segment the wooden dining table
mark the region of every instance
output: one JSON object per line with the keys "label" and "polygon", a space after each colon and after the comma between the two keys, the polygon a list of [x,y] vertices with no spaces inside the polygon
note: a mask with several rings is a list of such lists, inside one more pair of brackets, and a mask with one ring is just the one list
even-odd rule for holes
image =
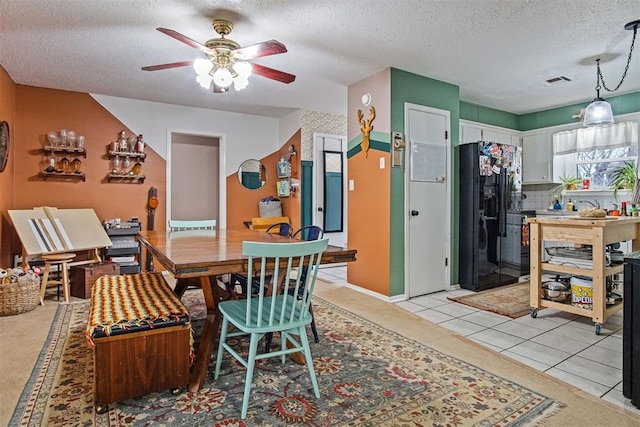
{"label": "wooden dining table", "polygon": [[[198,281],[203,292],[207,309],[207,313],[199,346],[196,352],[194,364],[188,388],[190,392],[196,392],[203,387],[213,350],[220,333],[221,316],[217,309],[223,291],[217,283],[217,277],[225,274],[238,273],[246,275],[248,271],[248,260],[242,253],[242,241],[273,242],[293,242],[293,238],[245,229],[217,229],[217,230],[149,231],[140,231],[138,237],[141,244],[161,265],[177,279],[176,290],[179,295],[185,289],[188,282]],[[322,256],[321,263],[326,264],[356,261],[356,250],[329,245]]]}

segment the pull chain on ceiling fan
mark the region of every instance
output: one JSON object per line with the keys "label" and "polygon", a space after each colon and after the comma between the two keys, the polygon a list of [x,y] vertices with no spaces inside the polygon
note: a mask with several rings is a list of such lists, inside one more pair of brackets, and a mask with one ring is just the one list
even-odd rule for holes
{"label": "pull chain on ceiling fan", "polygon": [[288,84],[294,81],[296,77],[291,74],[258,64],[249,62],[253,59],[287,52],[285,45],[275,40],[269,40],[242,48],[236,41],[226,38],[231,32],[233,25],[230,21],[218,19],[213,21],[213,28],[221,37],[211,39],[202,44],[174,30],[163,28],[157,28],[157,30],[188,45],[201,51],[206,57],[190,61],[185,61],[142,67],[144,71],[154,71],[193,65],[198,76],[196,80],[205,88],[213,87],[214,92],[226,92],[232,83],[237,91],[243,89],[247,86],[249,77],[252,73],[257,75]]}

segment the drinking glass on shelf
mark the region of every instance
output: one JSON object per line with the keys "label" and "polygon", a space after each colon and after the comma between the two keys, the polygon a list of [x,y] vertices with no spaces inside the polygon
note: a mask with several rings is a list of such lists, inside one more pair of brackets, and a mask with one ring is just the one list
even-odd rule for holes
{"label": "drinking glass on shelf", "polygon": [[112,165],[114,169],[120,169],[121,161],[120,157],[117,154],[112,160]]}
{"label": "drinking glass on shelf", "polygon": [[65,147],[67,146],[68,131],[65,129],[61,129],[59,133],[60,141],[60,146],[64,148]]}
{"label": "drinking glass on shelf", "polygon": [[84,142],[85,138],[84,135],[78,135],[76,141],[77,148],[83,149],[84,147]]}
{"label": "drinking glass on shelf", "polygon": [[70,147],[74,147],[76,142],[76,132],[72,130],[68,130],[67,133],[67,145]]}
{"label": "drinking glass on shelf", "polygon": [[129,155],[127,155],[122,163],[122,167],[126,169],[127,168],[129,168],[131,164],[131,160]]}
{"label": "drinking glass on shelf", "polygon": [[47,140],[49,144],[50,147],[56,146],[59,141],[59,138],[57,133],[52,131],[47,133]]}

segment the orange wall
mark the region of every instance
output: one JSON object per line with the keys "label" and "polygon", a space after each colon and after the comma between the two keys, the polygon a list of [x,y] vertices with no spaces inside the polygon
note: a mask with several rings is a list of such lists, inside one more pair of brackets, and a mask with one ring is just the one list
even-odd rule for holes
{"label": "orange wall", "polygon": [[16,86],[13,81],[3,68],[0,65],[0,121],[4,121],[8,122],[10,131],[10,148],[9,155],[5,170],[0,173],[0,213],[2,213],[0,220],[0,268],[5,268],[11,266],[11,247],[15,245],[13,241],[15,238],[10,231],[11,227],[8,221],[4,214],[8,209],[13,209],[14,191],[14,175],[15,145],[14,143],[16,131],[15,126],[15,110]]}
{"label": "orange wall", "polygon": [[[259,217],[259,201],[267,197],[276,195],[276,183],[277,179],[276,170],[276,164],[279,159],[279,154],[276,152],[260,160],[266,169],[266,181],[262,188],[254,190],[250,190],[242,186],[239,181],[237,173],[227,176],[227,228],[246,228],[243,221],[250,221],[254,217]],[[288,214],[283,212],[285,216]]]}
{"label": "orange wall", "polygon": [[[14,151],[16,164],[15,173],[15,200],[12,209],[30,209],[36,206],[54,206],[60,208],[93,208],[100,220],[119,217],[125,220],[137,215],[146,229],[147,195],[150,187],[156,187],[161,204],[156,211],[155,224],[157,229],[164,228],[166,218],[164,206],[166,174],[166,162],[151,149],[146,147],[147,156],[143,164],[142,173],[147,177],[143,184],[131,183],[107,183],[105,178],[111,166],[107,156],[108,144],[116,139],[118,132],[124,129],[129,137],[137,132],[127,128],[100,105],[89,94],[17,85],[16,94]],[[86,158],[79,157],[82,162],[81,170],[86,173],[86,181],[51,178],[45,181],[39,175],[47,157],[40,148],[46,144],[46,136],[49,131],[58,131],[62,128],[70,129],[85,137]]]}
{"label": "orange wall", "polygon": [[[347,264],[347,281],[385,296],[390,296],[390,261],[391,257],[390,236],[390,156],[388,152],[370,149],[367,158],[362,151],[348,159],[348,171],[349,179],[354,181],[354,190],[348,192],[348,246],[357,249],[357,262]],[[361,100],[362,94],[369,93],[372,97],[372,105],[376,110],[376,117],[373,123],[375,132],[390,133],[390,70],[387,69],[349,87],[348,94],[348,133],[350,142],[362,135],[357,116],[358,109],[363,111],[365,118],[369,118],[369,108],[363,106]],[[385,158],[385,169],[380,169],[380,158]]]}
{"label": "orange wall", "polygon": [[370,149],[367,159],[362,151],[349,159],[348,168],[349,180],[354,180],[354,191],[349,191],[348,210],[348,224],[349,234],[348,247],[357,249],[357,261],[347,265],[348,281],[385,296],[389,295],[389,279],[390,275],[389,264],[390,251],[389,246],[389,228],[390,218],[389,201],[390,185],[389,168],[379,169],[379,158],[384,156],[386,165],[390,164],[390,154]]}
{"label": "orange wall", "polygon": [[[276,181],[278,182],[276,164],[282,155],[288,153],[289,145],[294,145],[296,152],[300,154],[301,132],[297,131],[283,146],[280,150],[260,160],[266,169],[267,175],[266,183],[262,188],[255,190],[246,189],[240,184],[237,173],[227,176],[227,228],[245,228],[244,221],[250,221],[254,217],[259,217],[259,201],[269,196],[277,197]],[[283,215],[288,217],[295,229],[300,227],[301,210],[299,193],[294,196],[286,198],[281,198]],[[296,156],[298,172],[300,168],[300,155]]]}
{"label": "orange wall", "polygon": [[[111,167],[107,154],[109,143],[116,139],[118,132],[124,129],[128,136],[139,133],[134,129],[129,129],[87,94],[27,86],[15,84],[0,67],[0,120],[8,120],[11,128],[12,147],[7,168],[0,175],[0,210],[6,218],[0,226],[1,240],[0,267],[11,265],[13,254],[21,253],[21,245],[10,224],[6,211],[12,209],[30,209],[37,206],[54,206],[60,208],[93,208],[100,220],[119,217],[125,220],[137,215],[146,229],[147,196],[150,186],[157,188],[160,201],[155,217],[155,229],[164,229],[166,225],[165,199],[166,161],[146,146],[147,157],[143,163],[142,172],[146,177],[143,184],[107,182],[105,178]],[[292,143],[300,154],[300,131],[285,144],[281,150],[261,159],[267,170],[267,182],[261,190],[247,190],[241,186],[235,173],[227,177],[227,228],[244,228],[243,222],[259,216],[258,201],[276,193],[276,163]],[[58,131],[63,128],[74,130],[79,135],[85,135],[86,158],[80,157],[87,181],[50,178],[45,181],[38,174],[45,166],[46,156],[40,148],[46,144],[46,136],[49,131]],[[299,195],[283,199],[283,213],[290,218],[296,228],[300,223],[300,208]]]}

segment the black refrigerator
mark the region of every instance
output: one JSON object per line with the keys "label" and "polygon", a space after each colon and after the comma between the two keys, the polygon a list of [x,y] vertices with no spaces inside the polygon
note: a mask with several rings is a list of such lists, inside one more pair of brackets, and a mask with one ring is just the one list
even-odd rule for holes
{"label": "black refrigerator", "polygon": [[634,251],[626,255],[624,259],[624,279],[623,296],[624,300],[623,309],[623,366],[622,370],[623,382],[623,393],[624,397],[628,398],[635,407],[640,409],[640,252]]}
{"label": "black refrigerator", "polygon": [[461,288],[478,291],[517,282],[520,276],[529,274],[529,245],[527,217],[534,216],[535,212],[522,210],[521,153],[520,147],[492,142],[479,141],[459,146],[460,189],[459,218],[459,279]]}

